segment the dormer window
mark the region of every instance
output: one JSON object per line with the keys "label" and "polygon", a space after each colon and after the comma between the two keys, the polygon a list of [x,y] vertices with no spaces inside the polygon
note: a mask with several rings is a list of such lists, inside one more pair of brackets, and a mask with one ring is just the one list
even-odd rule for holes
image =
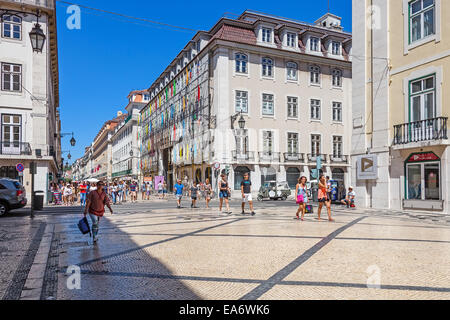
{"label": "dormer window", "polygon": [[320,39],[317,37],[311,37],[310,40],[310,51],[314,51],[316,52],[320,51]]}
{"label": "dormer window", "polygon": [[268,28],[262,28],[262,42],[271,43],[272,43],[272,29]]}
{"label": "dormer window", "polygon": [[286,35],[287,45],[289,47],[295,48],[296,47],[296,43],[297,37],[295,33],[290,33],[289,31]]}
{"label": "dormer window", "polygon": [[341,43],[336,41],[332,41],[331,46],[331,50],[333,55],[341,55]]}

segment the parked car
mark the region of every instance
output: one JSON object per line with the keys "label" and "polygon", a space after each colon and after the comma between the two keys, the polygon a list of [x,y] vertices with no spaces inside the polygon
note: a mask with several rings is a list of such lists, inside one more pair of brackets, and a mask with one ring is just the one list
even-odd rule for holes
{"label": "parked car", "polygon": [[287,182],[268,181],[264,183],[264,185],[260,188],[257,200],[259,201],[263,201],[265,199],[277,200],[282,199],[283,201],[287,199],[291,194],[291,191]]}
{"label": "parked car", "polygon": [[24,187],[18,181],[6,178],[0,178],[0,216],[7,214],[10,210],[19,209],[25,207],[27,203],[26,192]]}

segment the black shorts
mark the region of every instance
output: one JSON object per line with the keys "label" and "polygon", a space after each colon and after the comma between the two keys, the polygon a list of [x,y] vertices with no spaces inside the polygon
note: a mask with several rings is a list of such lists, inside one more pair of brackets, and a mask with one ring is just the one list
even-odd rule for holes
{"label": "black shorts", "polygon": [[194,200],[197,200],[197,197],[193,197],[190,199]]}
{"label": "black shorts", "polygon": [[328,198],[321,198],[323,199],[319,199],[318,202],[324,203],[329,201]]}

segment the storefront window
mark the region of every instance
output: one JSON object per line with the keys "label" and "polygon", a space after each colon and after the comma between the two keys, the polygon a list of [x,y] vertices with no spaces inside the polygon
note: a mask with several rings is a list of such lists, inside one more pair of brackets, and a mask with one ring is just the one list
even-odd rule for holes
{"label": "storefront window", "polygon": [[287,181],[289,186],[291,190],[295,190],[297,184],[300,177],[300,170],[297,168],[288,168],[286,172]]}
{"label": "storefront window", "polygon": [[419,199],[421,199],[421,165],[409,165],[407,174],[408,176],[408,200]]}
{"label": "storefront window", "polygon": [[440,179],[440,165],[439,158],[433,152],[426,153],[414,154],[410,156],[406,162],[406,188],[407,186],[406,195],[406,200],[441,200]]}

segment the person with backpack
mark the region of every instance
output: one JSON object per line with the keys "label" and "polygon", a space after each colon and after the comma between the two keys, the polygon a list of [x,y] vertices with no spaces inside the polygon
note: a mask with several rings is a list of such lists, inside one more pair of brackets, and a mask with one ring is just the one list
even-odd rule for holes
{"label": "person with backpack", "polygon": [[104,215],[105,211],[105,204],[109,209],[112,215],[113,213],[108,196],[104,190],[105,185],[103,181],[97,182],[97,190],[92,190],[89,194],[87,199],[87,203],[84,212],[84,217],[86,218],[88,214],[92,222],[93,242],[96,243],[98,239],[99,225],[101,219]]}
{"label": "person with backpack", "polygon": [[[297,220],[301,219],[301,221],[304,221],[304,217],[306,212],[306,205],[308,202],[307,183],[307,179],[305,176],[301,176],[303,177],[299,178],[298,183],[296,186],[296,200],[299,207],[296,214],[296,218]],[[299,217],[300,212],[302,213],[301,218]]]}

